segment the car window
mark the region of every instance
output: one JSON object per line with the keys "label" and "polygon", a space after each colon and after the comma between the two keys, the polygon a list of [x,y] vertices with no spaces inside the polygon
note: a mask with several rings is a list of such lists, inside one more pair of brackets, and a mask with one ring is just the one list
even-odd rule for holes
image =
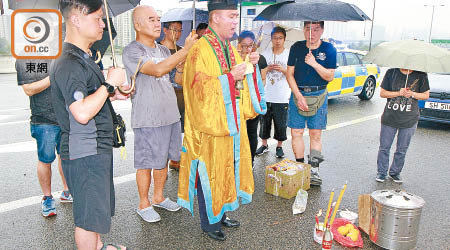
{"label": "car window", "polygon": [[346,60],[348,65],[357,65],[361,64],[360,60],[359,59],[355,54],[351,53],[347,53],[349,52],[345,53]]}
{"label": "car window", "polygon": [[341,53],[337,53],[337,65],[340,66],[345,66],[344,60],[343,58],[343,54]]}

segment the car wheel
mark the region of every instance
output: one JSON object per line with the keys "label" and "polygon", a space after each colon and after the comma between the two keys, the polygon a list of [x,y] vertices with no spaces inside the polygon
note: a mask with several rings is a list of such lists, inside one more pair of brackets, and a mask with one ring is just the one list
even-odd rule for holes
{"label": "car wheel", "polygon": [[370,100],[374,95],[376,87],[376,82],[374,78],[370,76],[369,76],[364,84],[362,91],[358,96],[361,100]]}

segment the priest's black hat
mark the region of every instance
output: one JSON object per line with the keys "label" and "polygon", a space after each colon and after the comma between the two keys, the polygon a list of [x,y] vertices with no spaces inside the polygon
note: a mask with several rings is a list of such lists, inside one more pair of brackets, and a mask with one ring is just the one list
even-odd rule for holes
{"label": "priest's black hat", "polygon": [[237,10],[237,0],[208,0],[207,7],[208,7],[208,11],[219,10]]}

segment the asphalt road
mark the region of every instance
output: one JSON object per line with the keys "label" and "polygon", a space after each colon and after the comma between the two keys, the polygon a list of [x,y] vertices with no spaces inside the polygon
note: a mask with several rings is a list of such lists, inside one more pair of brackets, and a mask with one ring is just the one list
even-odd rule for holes
{"label": "asphalt road", "polygon": [[[450,201],[449,196],[450,126],[430,123],[420,123],[411,143],[402,175],[405,183],[398,185],[389,180],[381,184],[375,181],[380,121],[379,117],[386,101],[376,96],[370,101],[361,101],[356,97],[346,97],[329,101],[328,129],[323,135],[325,162],[321,164],[321,175],[324,181],[322,187],[314,187],[309,190],[307,210],[301,215],[292,216],[292,204],[295,199],[287,200],[264,193],[264,167],[277,161],[273,143],[269,153],[256,158],[254,176],[256,189],[251,203],[228,215],[242,222],[240,229],[225,229],[228,239],[224,242],[215,242],[201,232],[196,204],[194,217],[185,209],[174,213],[158,210],[163,220],[154,224],[143,222],[135,212],[138,202],[133,165],[133,134],[128,135],[127,160],[120,159],[119,152],[115,150],[114,173],[116,184],[116,214],[113,219],[111,232],[103,236],[104,241],[124,244],[131,249],[320,249],[319,245],[313,242],[314,214],[321,208],[326,209],[329,194],[333,188],[339,189],[348,180],[348,187],[340,206],[356,212],[358,195],[381,189],[404,189],[425,199],[426,204],[423,209],[416,249],[450,249]],[[17,85],[13,74],[0,75],[0,86],[3,90],[0,107],[0,249],[74,249],[73,224],[71,205],[57,203],[57,217],[43,218],[40,214],[39,197],[41,193],[35,170],[37,158],[34,142],[30,135],[28,99]],[[178,176],[177,172],[170,171],[166,187],[166,196],[176,200]],[[130,125],[130,102],[115,103],[118,110]],[[60,191],[62,187],[55,163],[53,169],[53,191]],[[363,234],[364,249],[380,249]],[[289,140],[284,143],[284,150],[287,158],[294,159]],[[347,249],[334,242],[333,249]]]}

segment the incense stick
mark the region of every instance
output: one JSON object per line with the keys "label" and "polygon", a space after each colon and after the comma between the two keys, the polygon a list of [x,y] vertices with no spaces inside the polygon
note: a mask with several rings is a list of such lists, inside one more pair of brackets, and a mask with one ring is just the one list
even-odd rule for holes
{"label": "incense stick", "polygon": [[328,220],[329,216],[329,214],[331,207],[334,195],[334,188],[330,194],[329,200],[326,213],[325,216],[324,226],[325,226]]}
{"label": "incense stick", "polygon": [[332,225],[334,221],[337,211],[338,210],[343,196],[347,187],[347,181],[346,184],[344,184],[337,201],[336,205],[334,209],[333,214],[330,221],[330,225]]}

